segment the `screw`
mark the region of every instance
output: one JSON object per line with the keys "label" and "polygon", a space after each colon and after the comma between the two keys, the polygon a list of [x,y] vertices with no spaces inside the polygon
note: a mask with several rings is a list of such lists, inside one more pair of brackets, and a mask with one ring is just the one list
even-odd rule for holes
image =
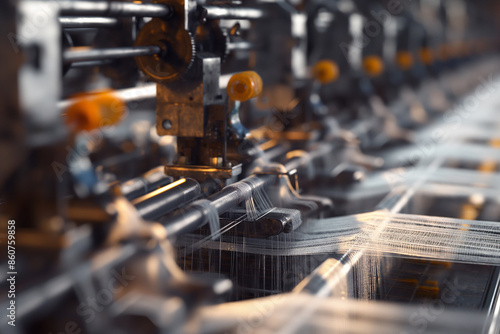
{"label": "screw", "polygon": [[162,127],[166,130],[170,130],[172,128],[172,124],[170,120],[166,119],[168,120],[164,120],[162,123]]}

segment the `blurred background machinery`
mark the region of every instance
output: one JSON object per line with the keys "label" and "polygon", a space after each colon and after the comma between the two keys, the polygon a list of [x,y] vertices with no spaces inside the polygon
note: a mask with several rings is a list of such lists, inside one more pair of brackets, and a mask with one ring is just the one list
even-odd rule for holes
{"label": "blurred background machinery", "polygon": [[[446,0],[167,0],[146,1],[12,0],[0,3],[1,116],[0,129],[0,240],[2,245],[0,275],[1,333],[500,333],[500,121],[500,74],[499,5],[496,1]],[[15,327],[9,320],[11,300],[15,300]],[[8,280],[15,269],[15,284]]]}

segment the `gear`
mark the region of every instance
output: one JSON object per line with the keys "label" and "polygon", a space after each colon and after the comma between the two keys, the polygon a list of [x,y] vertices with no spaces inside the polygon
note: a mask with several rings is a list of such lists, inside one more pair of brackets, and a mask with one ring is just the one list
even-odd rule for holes
{"label": "gear", "polygon": [[183,76],[193,65],[196,54],[195,40],[190,33],[183,29],[172,29],[166,20],[154,19],[144,26],[140,31],[137,37],[135,45],[140,46],[146,46],[155,45],[160,46],[162,52],[156,55],[136,57],[136,61],[140,69],[153,80],[159,82],[171,82]]}
{"label": "gear", "polygon": [[225,31],[221,29],[219,25],[212,21],[199,26],[196,33],[195,40],[197,44],[197,49],[201,52],[207,52],[213,54],[221,59],[221,63],[225,63],[224,62],[229,53],[228,47],[227,47],[230,40],[228,35]]}

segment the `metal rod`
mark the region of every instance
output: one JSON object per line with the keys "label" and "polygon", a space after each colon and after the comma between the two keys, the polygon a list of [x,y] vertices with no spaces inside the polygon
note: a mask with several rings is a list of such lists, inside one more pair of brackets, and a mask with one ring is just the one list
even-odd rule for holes
{"label": "metal rod", "polygon": [[112,63],[112,61],[110,60],[94,60],[92,61],[76,62],[72,64],[71,63],[71,68],[78,68],[91,67],[108,65]]}
{"label": "metal rod", "polygon": [[157,189],[134,200],[132,202],[137,209],[141,218],[148,220],[154,220],[197,198],[201,192],[201,186],[197,181],[188,178],[186,179],[182,179]]}
{"label": "metal rod", "polygon": [[260,19],[264,17],[264,12],[260,9],[237,7],[211,6],[203,6],[204,11],[203,13],[203,17],[210,20],[225,19]]}
{"label": "metal rod", "polygon": [[158,46],[135,46],[133,47],[123,47],[104,49],[95,49],[75,47],[64,51],[63,58],[64,63],[69,63],[85,61],[100,60],[124,58],[131,57],[157,54],[161,52],[161,48]]}
{"label": "metal rod", "polygon": [[234,51],[238,50],[240,51],[247,50],[251,50],[255,49],[255,45],[252,43],[244,41],[240,42],[236,42],[230,43],[228,45],[228,50],[230,51]]}
{"label": "metal rod", "polygon": [[[189,206],[179,212],[160,218],[159,222],[165,225],[169,238],[174,237],[180,234],[193,231],[205,224],[208,213],[204,210],[197,206]],[[219,215],[228,211],[246,199],[241,196],[241,190],[235,187],[228,186],[219,192],[213,195],[208,198],[216,209]],[[248,178],[247,179],[254,189],[262,187],[270,180],[272,179],[272,176],[266,175],[255,175]]]}
{"label": "metal rod", "polygon": [[168,6],[157,4],[143,4],[123,2],[91,1],[58,1],[57,4],[59,6],[61,15],[76,16],[126,16],[158,17],[167,17],[172,13]]}
{"label": "metal rod", "polygon": [[145,100],[150,99],[156,99],[156,83],[149,83],[151,84],[146,84],[142,86],[137,87],[118,90],[116,92],[117,96],[121,98],[126,102],[132,102]]}
{"label": "metal rod", "polygon": [[[118,90],[114,92],[117,96],[127,103],[132,102],[147,100],[156,98],[156,84],[152,83],[137,87]],[[63,100],[58,102],[57,106],[61,112],[81,98],[75,98]],[[73,66],[81,63],[76,63],[71,65]]]}
{"label": "metal rod", "polygon": [[159,166],[151,170],[138,177],[129,180],[121,184],[120,187],[121,192],[127,199],[132,200],[158,189],[169,184],[173,182],[173,178],[164,174],[164,166]]}
{"label": "metal rod", "polygon": [[60,23],[63,28],[96,28],[113,27],[117,25],[119,21],[115,18],[103,17],[60,17],[59,20]]}

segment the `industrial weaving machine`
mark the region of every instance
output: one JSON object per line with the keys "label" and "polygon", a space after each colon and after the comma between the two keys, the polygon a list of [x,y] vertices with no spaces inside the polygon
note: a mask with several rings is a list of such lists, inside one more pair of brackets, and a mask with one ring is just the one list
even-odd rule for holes
{"label": "industrial weaving machine", "polygon": [[412,333],[500,333],[500,60],[500,6],[496,1],[448,0],[168,0],[139,1],[65,0],[11,0],[0,3],[1,58],[0,187],[0,277],[1,333]]}

